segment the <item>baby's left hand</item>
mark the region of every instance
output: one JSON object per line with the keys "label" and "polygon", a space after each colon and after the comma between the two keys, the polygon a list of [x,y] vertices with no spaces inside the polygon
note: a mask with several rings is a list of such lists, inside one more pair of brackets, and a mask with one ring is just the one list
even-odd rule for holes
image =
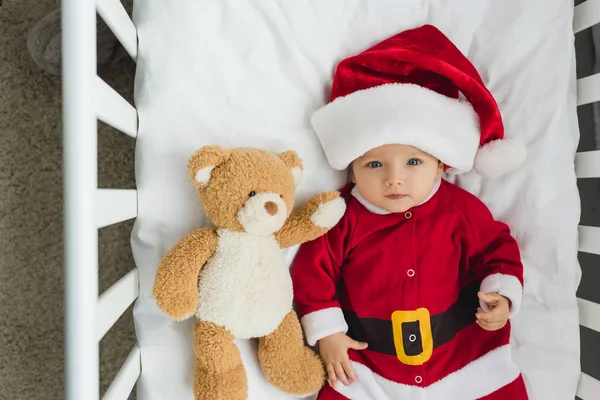
{"label": "baby's left hand", "polygon": [[509,299],[497,293],[486,293],[478,292],[478,297],[488,305],[490,311],[484,312],[482,308],[478,307],[476,315],[476,323],[485,330],[492,331],[498,330],[504,327],[508,321],[510,308],[510,303]]}

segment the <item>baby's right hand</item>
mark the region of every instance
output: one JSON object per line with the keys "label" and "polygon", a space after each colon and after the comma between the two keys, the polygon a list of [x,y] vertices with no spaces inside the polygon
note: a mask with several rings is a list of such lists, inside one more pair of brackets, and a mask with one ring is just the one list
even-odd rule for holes
{"label": "baby's right hand", "polygon": [[343,333],[336,333],[319,340],[319,347],[320,355],[325,365],[331,385],[334,389],[338,379],[346,386],[350,385],[348,378],[353,382],[358,381],[349,360],[348,353],[348,349],[363,350],[367,348],[367,343],[359,342],[352,339]]}

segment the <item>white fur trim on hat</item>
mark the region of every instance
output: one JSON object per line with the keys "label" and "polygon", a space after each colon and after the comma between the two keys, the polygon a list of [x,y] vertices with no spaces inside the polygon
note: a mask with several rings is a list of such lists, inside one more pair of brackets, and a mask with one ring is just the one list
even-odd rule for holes
{"label": "white fur trim on hat", "polygon": [[505,139],[491,141],[480,148],[475,157],[474,168],[478,173],[487,178],[495,178],[517,169],[522,164],[526,157],[526,148],[522,142],[513,138]]}
{"label": "white fur trim on hat", "polygon": [[479,118],[470,103],[445,96],[416,84],[387,84],[351,93],[346,96],[338,98],[317,110],[311,120],[313,126],[331,166],[336,169],[343,170],[354,160],[374,148],[387,144],[402,144],[411,145],[437,158],[446,164],[461,172],[471,171],[480,140]]}

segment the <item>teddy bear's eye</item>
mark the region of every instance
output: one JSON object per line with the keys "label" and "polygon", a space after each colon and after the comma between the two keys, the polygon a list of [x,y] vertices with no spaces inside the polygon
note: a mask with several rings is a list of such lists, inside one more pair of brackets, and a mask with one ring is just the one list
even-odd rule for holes
{"label": "teddy bear's eye", "polygon": [[249,194],[249,197],[253,197],[257,194],[256,193],[255,191],[251,191]]}

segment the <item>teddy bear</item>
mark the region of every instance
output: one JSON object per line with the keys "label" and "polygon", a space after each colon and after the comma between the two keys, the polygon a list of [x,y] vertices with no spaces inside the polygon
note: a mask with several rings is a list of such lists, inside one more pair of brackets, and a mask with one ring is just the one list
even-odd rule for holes
{"label": "teddy bear", "polygon": [[318,355],[305,344],[301,326],[292,304],[293,292],[291,277],[281,250],[317,238],[336,225],[345,212],[345,203],[339,192],[333,191],[316,195],[300,208],[293,210],[296,187],[303,171],[303,162],[295,151],[290,150],[277,154],[257,148],[237,148],[227,149],[217,146],[206,146],[194,153],[187,165],[190,178],[197,190],[200,202],[213,227],[197,229],[188,234],[166,253],[158,268],[153,288],[153,295],[159,308],[171,318],[179,322],[195,315],[196,319],[193,336],[195,352],[194,381],[194,397],[199,400],[234,400],[247,398],[247,376],[234,338],[258,339],[258,361],[265,377],[274,386],[287,393],[298,396],[308,396],[318,392],[325,382],[324,368]]}

